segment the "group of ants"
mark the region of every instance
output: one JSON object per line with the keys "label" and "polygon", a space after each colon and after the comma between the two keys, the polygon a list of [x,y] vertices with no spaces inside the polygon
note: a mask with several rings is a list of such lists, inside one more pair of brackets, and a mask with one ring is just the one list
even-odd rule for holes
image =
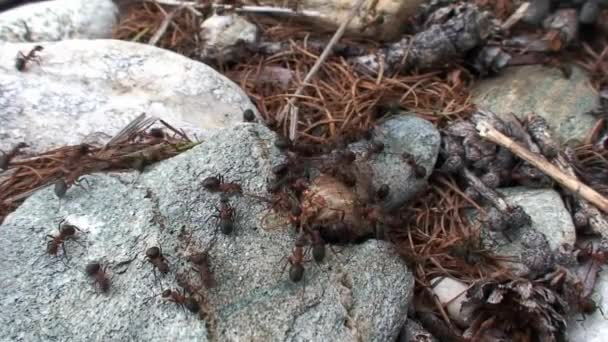
{"label": "group of ants", "polygon": [[[270,203],[273,209],[287,212],[290,224],[295,227],[297,234],[291,254],[287,258],[289,269],[289,278],[294,284],[303,280],[305,258],[310,250],[315,263],[321,263],[325,259],[327,243],[339,243],[349,239],[336,235],[347,230],[343,221],[334,222],[330,225],[326,223],[304,222],[300,220],[302,209],[298,199],[310,184],[309,175],[305,165],[296,161],[295,155],[309,156],[319,153],[319,147],[315,145],[294,144],[280,137],[275,140],[275,146],[281,150],[287,152],[287,160],[272,167],[272,173],[277,177],[273,180],[268,180],[267,191],[275,196],[271,199],[250,195]],[[221,193],[219,205],[215,207],[216,213],[210,217],[217,221],[217,228],[223,235],[230,235],[234,231],[236,213],[235,209],[230,203],[230,197],[234,195],[245,195],[240,184],[227,181],[219,174],[204,179],[201,184],[207,191]],[[320,171],[330,174],[349,186],[354,186],[356,178],[349,173],[347,167],[357,159],[355,153],[343,147],[338,153],[340,162],[320,167]],[[48,235],[47,253],[56,257],[61,247],[65,256],[65,242],[69,239],[74,239],[79,228],[63,220],[59,225],[58,235]],[[106,265],[96,261],[86,264],[85,272],[93,281],[96,288],[105,294],[109,292],[111,284]],[[184,290],[176,290],[166,289],[160,294],[163,299],[173,302],[193,313],[199,312],[201,306],[195,298]],[[164,275],[170,271],[169,264],[160,247],[149,247],[145,252],[146,260],[159,272]],[[208,255],[204,252],[193,254],[188,258],[195,266],[204,284],[213,282],[202,278],[213,277],[208,265]],[[404,155],[404,160],[409,161],[417,178],[426,176],[426,170],[415,162],[411,156]],[[61,179],[55,183],[55,194],[59,199],[65,196],[68,187]],[[370,140],[367,154],[380,153],[384,147],[380,141]],[[381,199],[388,195],[389,186],[382,186],[377,189],[376,196]],[[243,115],[246,122],[253,122],[256,118],[251,110],[246,110]],[[372,210],[364,217],[371,221],[378,220],[372,216],[379,214]]]}
{"label": "group of ants", "polygon": [[[292,282],[300,282],[304,275],[304,262],[307,245],[311,245],[312,257],[318,264],[324,260],[326,253],[326,242],[339,243],[349,239],[339,234],[349,231],[343,221],[332,223],[330,229],[328,224],[301,222],[302,209],[296,200],[309,185],[309,175],[305,163],[299,166],[294,156],[303,157],[315,156],[329,152],[334,149],[338,150],[336,158],[332,159],[333,163],[327,163],[319,168],[321,172],[328,174],[350,187],[355,186],[357,180],[355,174],[348,169],[357,158],[355,153],[345,148],[344,141],[349,137],[343,136],[344,140],[323,146],[316,144],[296,144],[279,137],[275,142],[275,146],[281,150],[289,150],[288,161],[275,166],[271,169],[278,179],[268,184],[268,192],[275,194],[275,200],[270,200],[274,208],[288,211],[291,224],[295,227],[298,233],[291,254],[287,259],[290,265],[289,277]],[[234,182],[226,182],[221,175],[206,177],[201,184],[209,191],[221,192],[220,204],[216,208],[217,213],[212,216],[217,219],[219,231],[229,236],[234,230],[235,209],[231,206],[229,198],[231,194],[242,194],[242,187]],[[47,252],[51,255],[57,255],[60,247],[65,251],[64,241],[75,237],[78,228],[64,221],[59,224],[59,234],[46,236],[50,238],[47,244]],[[108,265],[103,266],[98,262],[90,262],[84,270],[103,294],[110,290],[110,279],[106,270]],[[200,305],[193,297],[187,295],[185,290],[180,291],[167,289],[161,292],[162,298],[175,303],[196,314],[200,309]],[[169,265],[160,247],[150,247],[145,251],[146,259],[162,274],[169,273]],[[18,71],[25,71],[28,62],[32,61],[39,62],[38,52],[43,50],[42,46],[36,45],[26,54],[19,52],[16,59],[15,66]],[[201,272],[201,276],[211,277],[206,253],[198,253],[188,258]],[[427,173],[426,169],[418,163],[411,154],[404,152],[401,157],[411,167],[416,178],[424,178]],[[363,138],[370,140],[367,156],[380,153],[384,150],[384,143],[371,139],[371,129],[362,133]],[[364,217],[372,224],[379,224],[379,216],[385,216],[387,222],[391,217],[380,212],[376,206],[364,213]],[[55,183],[55,194],[60,198],[64,197],[69,185],[61,179]],[[385,199],[390,191],[388,185],[382,185],[376,190],[375,199],[380,200]],[[253,110],[244,110],[243,116],[244,122],[255,122]]]}

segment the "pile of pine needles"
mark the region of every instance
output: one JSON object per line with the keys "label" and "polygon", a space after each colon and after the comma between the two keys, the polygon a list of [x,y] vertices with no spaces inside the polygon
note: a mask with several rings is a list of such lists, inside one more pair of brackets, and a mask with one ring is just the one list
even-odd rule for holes
{"label": "pile of pine needles", "polygon": [[[0,177],[0,222],[24,200],[34,192],[50,185],[54,185],[60,188],[64,185],[68,187],[78,183],[79,177],[96,172],[123,171],[135,169],[141,171],[145,166],[174,156],[196,145],[182,132],[175,129],[163,121],[153,117],[147,118],[142,114],[107,143],[102,146],[83,144],[59,147],[42,153],[11,161],[11,167],[7,176]],[[148,129],[158,121],[166,127],[168,131],[158,128]],[[62,196],[60,190],[57,196]]]}

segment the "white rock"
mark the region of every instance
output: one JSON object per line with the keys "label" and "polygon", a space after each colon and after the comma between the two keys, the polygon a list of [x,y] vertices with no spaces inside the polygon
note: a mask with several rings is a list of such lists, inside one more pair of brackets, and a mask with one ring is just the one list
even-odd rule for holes
{"label": "white rock", "polygon": [[[385,41],[392,40],[399,38],[403,32],[403,29],[406,25],[409,17],[416,14],[419,7],[424,1],[420,0],[369,0],[364,2],[359,11],[355,16],[347,27],[352,34],[364,35],[376,39]],[[309,11],[317,14],[313,17],[298,17],[304,20],[317,24],[324,28],[338,27],[347,17],[352,7],[357,2],[354,0],[298,0],[297,5],[297,11]],[[282,0],[261,0],[259,4],[275,6],[285,7],[286,1]]]}
{"label": "white rock", "polygon": [[570,341],[602,342],[607,340],[608,332],[608,321],[605,316],[608,311],[608,302],[603,298],[608,298],[608,271],[605,266],[598,275],[596,282],[595,289],[591,297],[595,302],[599,309],[591,314],[586,314],[584,321],[582,315],[578,315],[572,318],[568,324],[567,334]]}
{"label": "white rock", "polygon": [[205,20],[201,25],[200,35],[204,43],[204,46],[201,52],[201,57],[206,60],[219,60],[223,62],[231,61],[244,53],[247,45],[254,44],[258,39],[259,31],[257,27],[245,19],[235,14],[227,15],[214,15]]}
{"label": "white rock", "polygon": [[448,315],[458,324],[462,327],[467,327],[469,318],[467,312],[461,312],[463,302],[467,299],[466,294],[468,287],[463,283],[450,277],[437,277],[430,281],[433,292],[437,297],[442,305],[446,308]]}
{"label": "white rock", "polygon": [[82,0],[54,0],[28,4],[0,13],[0,41],[19,42],[59,41],[69,39],[88,39],[111,38],[113,27],[118,21],[118,7],[110,0],[96,0],[92,1]]}
{"label": "white rock", "polygon": [[6,149],[19,141],[26,141],[37,151],[67,144],[77,144],[93,133],[102,132],[108,135],[113,135],[142,112],[161,117],[175,126],[183,128],[191,135],[203,135],[219,128],[230,126],[241,121],[243,111],[250,108],[257,111],[244,92],[235,84],[205,64],[191,60],[178,54],[152,46],[115,40],[73,40],[54,43],[43,43],[44,49],[40,54],[40,65],[31,62],[23,73],[15,70],[15,57],[18,51],[28,52],[34,44],[8,43],[0,46],[0,139],[0,149]]}

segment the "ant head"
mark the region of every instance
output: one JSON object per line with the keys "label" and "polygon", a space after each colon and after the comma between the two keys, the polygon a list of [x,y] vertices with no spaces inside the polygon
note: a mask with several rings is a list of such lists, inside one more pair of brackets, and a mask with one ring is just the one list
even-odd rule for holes
{"label": "ant head", "polygon": [[158,247],[151,247],[147,249],[145,254],[146,254],[147,257],[153,259],[159,257],[161,254],[160,248]]}
{"label": "ant head", "polygon": [[220,186],[220,182],[219,178],[214,176],[210,176],[210,177],[205,178],[202,183],[203,187],[207,188],[208,189],[216,189]]}
{"label": "ant head", "polygon": [[161,297],[166,298],[170,297],[172,293],[173,292],[169,289],[166,289],[168,290],[164,290],[161,294]]}
{"label": "ant head", "polygon": [[356,154],[353,152],[349,150],[346,150],[342,152],[342,157],[345,162],[349,164],[355,161],[356,159]]}
{"label": "ant head", "polygon": [[373,140],[371,143],[372,150],[377,153],[379,153],[383,151],[385,146],[383,142],[377,140]]}
{"label": "ant head", "polygon": [[101,265],[97,262],[92,262],[87,265],[85,269],[86,273],[90,276],[95,274],[99,272],[101,268]]}
{"label": "ant head", "polygon": [[388,185],[389,184],[382,184],[377,190],[377,197],[381,200],[383,200],[388,196],[390,189]]}

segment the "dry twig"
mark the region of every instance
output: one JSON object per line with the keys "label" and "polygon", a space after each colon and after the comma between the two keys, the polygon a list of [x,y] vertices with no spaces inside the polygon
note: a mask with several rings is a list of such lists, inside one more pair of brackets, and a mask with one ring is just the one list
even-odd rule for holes
{"label": "dry twig", "polygon": [[606,213],[608,213],[608,200],[600,194],[574,177],[565,173],[542,157],[531,152],[497,130],[490,124],[486,121],[481,121],[477,124],[476,128],[480,136],[490,141],[506,148],[519,157],[528,162],[549,176],[568,190],[577,195],[590,202]]}

